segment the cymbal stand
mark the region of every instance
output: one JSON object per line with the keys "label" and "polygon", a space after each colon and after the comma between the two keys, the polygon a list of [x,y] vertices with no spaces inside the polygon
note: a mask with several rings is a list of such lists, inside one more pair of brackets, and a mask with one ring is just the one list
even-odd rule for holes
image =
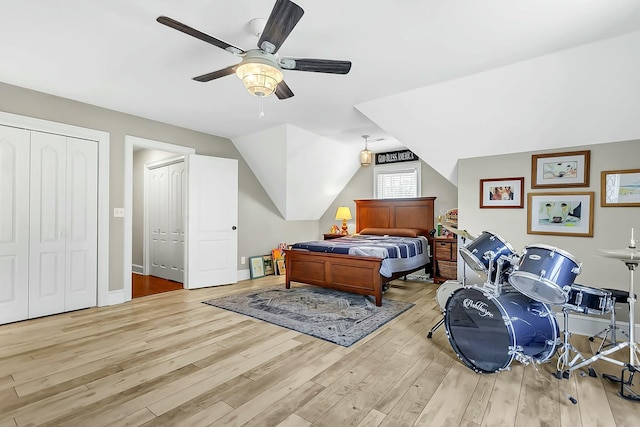
{"label": "cymbal stand", "polygon": [[[634,272],[640,262],[638,259],[622,259],[629,271],[629,341],[622,342],[609,349],[597,354],[577,365],[569,367],[571,371],[600,359],[622,366],[621,376],[617,377],[612,375],[603,374],[603,377],[611,382],[616,382],[620,384],[620,388],[619,395],[624,398],[635,401],[640,401],[640,396],[635,393],[628,387],[632,385],[635,372],[639,371],[638,352],[638,345],[635,341],[635,308],[636,296],[634,290]],[[607,356],[626,347],[629,347],[629,363],[625,363]],[[628,248],[635,249],[635,241],[632,240],[632,245]],[[625,380],[625,373],[628,373],[628,379]]]}

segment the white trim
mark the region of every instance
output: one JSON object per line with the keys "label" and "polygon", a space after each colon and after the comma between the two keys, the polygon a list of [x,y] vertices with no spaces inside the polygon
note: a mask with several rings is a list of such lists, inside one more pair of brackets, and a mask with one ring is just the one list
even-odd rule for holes
{"label": "white trim", "polygon": [[98,245],[97,250],[98,254],[97,265],[97,306],[109,305],[109,199],[109,187],[110,173],[109,169],[110,147],[110,134],[107,132],[29,117],[4,112],[0,112],[0,124],[24,129],[56,134],[94,141],[98,142]]}
{"label": "white trim", "polygon": [[244,269],[242,270],[238,270],[238,281],[249,280],[250,278],[250,270],[248,269]]}
{"label": "white trim", "polygon": [[[576,335],[583,335],[589,337],[593,336],[607,327],[610,323],[610,318],[604,317],[595,317],[574,313],[569,313],[569,333]],[[562,312],[556,312],[556,317],[560,330],[562,331],[564,327],[564,317]],[[616,326],[627,332],[629,331],[629,322],[624,322],[616,320]],[[624,341],[625,339],[624,335],[618,333],[617,341]],[[636,337],[640,332],[640,325],[636,324]]]}
{"label": "white trim", "polygon": [[132,226],[133,220],[132,216],[133,196],[133,151],[134,147],[171,152],[182,155],[195,154],[195,148],[188,147],[127,135],[125,135],[125,153],[124,176],[124,208],[125,212],[124,221],[123,280],[123,302],[132,300]]}
{"label": "white trim", "polygon": [[121,304],[125,302],[126,302],[124,298],[124,291],[122,290],[118,290],[114,291],[109,291],[108,294],[108,304],[106,305],[114,305]]}
{"label": "white trim", "polygon": [[134,264],[132,264],[132,273],[134,274],[138,274],[143,275],[144,273],[144,267],[140,265]]}

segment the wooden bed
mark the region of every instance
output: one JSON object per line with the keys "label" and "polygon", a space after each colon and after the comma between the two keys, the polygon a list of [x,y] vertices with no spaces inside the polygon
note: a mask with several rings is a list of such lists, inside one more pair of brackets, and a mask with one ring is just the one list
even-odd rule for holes
{"label": "wooden bed", "polygon": [[[376,306],[382,306],[382,291],[385,283],[426,267],[424,266],[408,271],[394,273],[390,278],[381,275],[379,271],[382,262],[381,258],[295,250],[286,250],[285,262],[286,266],[286,288],[289,289],[292,281],[375,297]],[[408,199],[385,199],[355,200],[356,208],[356,232],[369,228],[415,228],[422,229],[429,240],[433,257],[433,240],[428,232],[434,228],[434,196]]]}

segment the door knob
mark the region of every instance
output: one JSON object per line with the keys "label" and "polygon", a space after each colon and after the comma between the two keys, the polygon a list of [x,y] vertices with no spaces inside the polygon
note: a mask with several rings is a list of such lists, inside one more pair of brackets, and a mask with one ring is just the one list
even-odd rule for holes
{"label": "door knob", "polygon": [[232,226],[232,230],[236,230],[238,228],[236,226]]}

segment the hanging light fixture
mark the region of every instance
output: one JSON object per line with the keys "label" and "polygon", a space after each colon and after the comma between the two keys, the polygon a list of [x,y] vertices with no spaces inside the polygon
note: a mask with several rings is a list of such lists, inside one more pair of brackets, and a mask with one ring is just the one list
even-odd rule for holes
{"label": "hanging light fixture", "polygon": [[274,93],[278,85],[283,79],[283,74],[272,55],[258,51],[249,51],[241,64],[236,69],[236,75],[241,80],[248,91],[253,95],[259,97],[266,97]]}
{"label": "hanging light fixture", "polygon": [[365,141],[365,145],[364,149],[360,153],[360,160],[361,166],[369,166],[372,162],[372,153],[368,148],[368,141],[369,135],[362,135],[362,137]]}

